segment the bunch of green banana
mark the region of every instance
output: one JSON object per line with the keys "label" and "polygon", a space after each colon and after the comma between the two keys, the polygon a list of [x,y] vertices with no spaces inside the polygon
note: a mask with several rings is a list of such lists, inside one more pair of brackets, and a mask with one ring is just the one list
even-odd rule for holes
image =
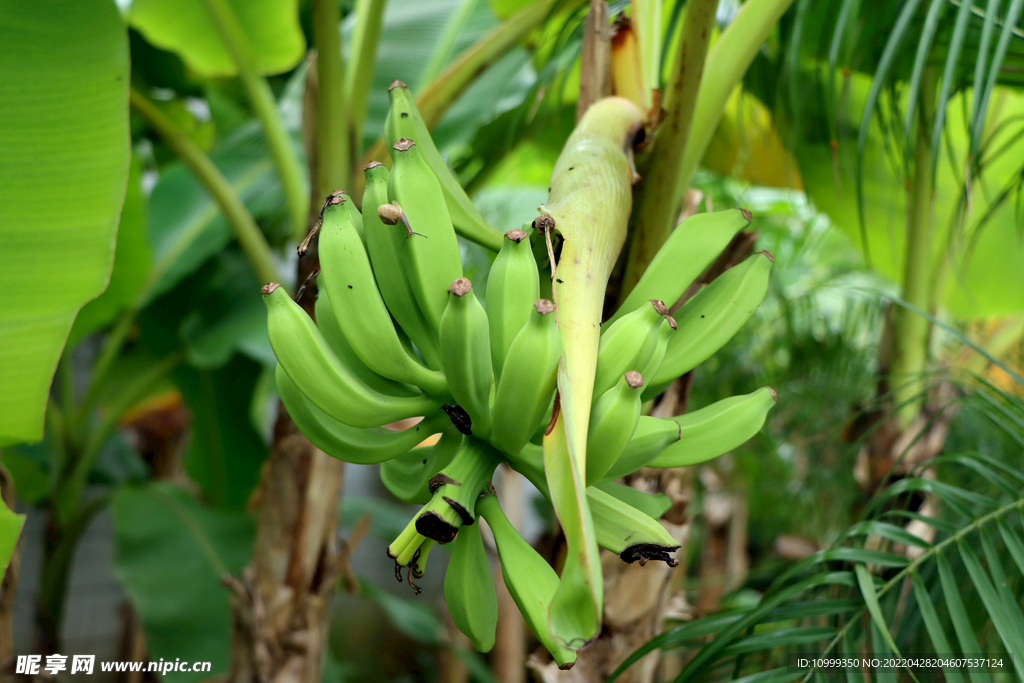
{"label": "bunch of green banana", "polygon": [[[379,464],[382,482],[398,499],[422,506],[388,549],[398,576],[415,588],[435,545],[452,550],[443,591],[454,622],[482,652],[494,645],[497,604],[488,557],[476,518],[483,515],[493,532],[505,583],[532,631],[564,669],[576,658],[551,611],[568,609],[558,575],[509,524],[488,481],[502,462],[527,477],[556,508],[567,500],[566,486],[579,487],[579,506],[596,545],[618,554],[625,562],[661,560],[673,564],[677,545],[657,520],[667,507],[664,497],[650,496],[613,481],[645,467],[675,467],[703,462],[735,448],[759,431],[776,397],[767,387],[670,420],[644,416],[641,406],[671,381],[715,353],[748,318],[765,294],[772,258],[762,251],[718,278],[669,317],[669,308],[751,217],[742,209],[697,215],[681,224],[615,314],[601,328],[595,319],[584,332],[595,351],[586,369],[577,355],[571,373],[564,366],[577,303],[571,288],[587,274],[557,267],[547,283],[550,234],[528,227],[501,235],[484,221],[443,161],[403,83],[395,82],[390,91],[391,107],[385,128],[393,170],[375,161],[366,167],[361,213],[343,191],[328,196],[311,237],[318,235],[320,266],[315,321],[274,282],[264,286],[270,341],[279,363],[275,375],[282,403],[300,430],[323,452],[350,463]],[[537,444],[560,425],[565,380],[575,403],[590,407],[583,431],[572,436],[581,480],[571,484],[544,466],[550,454]],[[464,276],[458,235],[497,252],[484,293]],[[572,163],[559,163],[557,173],[598,173]],[[396,432],[385,425],[421,417],[413,426]],[[551,202],[551,215],[565,216],[566,206]],[[571,386],[576,377],[592,377],[592,386]],[[549,215],[544,229],[559,231]],[[551,184],[565,194],[565,179]]]}

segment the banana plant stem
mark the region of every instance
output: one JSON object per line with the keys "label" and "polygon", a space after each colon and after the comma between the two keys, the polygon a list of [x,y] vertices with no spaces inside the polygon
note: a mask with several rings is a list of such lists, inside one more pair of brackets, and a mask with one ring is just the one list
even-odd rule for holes
{"label": "banana plant stem", "polygon": [[[681,210],[686,184],[680,184],[678,176],[689,136],[718,0],[690,0],[686,7],[681,37],[674,59],[672,74],[665,94],[667,111],[665,119],[659,124],[646,167],[641,173],[643,179],[637,190],[637,207],[632,216],[630,251],[623,283],[622,297],[627,296],[674,227]],[[649,36],[652,40],[661,38],[655,33]]]}
{"label": "banana plant stem", "polygon": [[[693,175],[721,118],[730,94],[739,83],[771,31],[793,0],[748,0],[708,53],[697,93],[691,122],[681,141],[684,145],[681,161],[674,169],[675,185],[669,194],[645,193],[643,203],[633,214],[639,213],[634,224],[638,228],[632,240],[642,246],[630,251],[623,282],[625,295],[632,288],[675,226],[674,221],[678,215],[679,201],[692,181]],[[665,197],[676,198],[667,210],[668,218],[661,217],[647,225],[644,217],[656,209],[646,207],[650,203],[669,202]]]}
{"label": "banana plant stem", "polygon": [[[907,302],[922,310],[928,310],[933,300],[931,271],[934,224],[934,193],[931,173],[929,132],[934,112],[936,72],[929,66],[922,75],[920,117],[917,129],[913,173],[908,192],[906,224],[906,245],[901,297]],[[901,406],[898,413],[900,425],[905,428],[918,416],[925,401],[922,379],[927,361],[931,325],[927,319],[902,306],[893,311],[893,354],[890,369],[890,383],[893,388],[895,405]]]}
{"label": "banana plant stem", "polygon": [[308,195],[299,162],[278,111],[269,84],[258,72],[257,60],[243,28],[226,0],[203,0],[207,11],[235,64],[254,111],[262,126],[284,193],[292,223],[293,235],[298,242],[305,235],[308,206]]}
{"label": "banana plant stem", "polygon": [[143,95],[133,88],[130,92],[131,106],[148,121],[183,162],[187,164],[220,208],[254,271],[261,282],[280,282],[281,278],[271,249],[255,220],[229,182],[202,149],[191,138],[188,134],[171,120]]}
{"label": "banana plant stem", "polygon": [[77,409],[70,413],[65,412],[68,433],[74,435],[77,443],[80,431],[105,384],[107,378],[114,362],[123,347],[130,329],[139,311],[133,307],[122,313],[115,325],[106,336],[103,346],[95,363],[88,383]]}
{"label": "banana plant stem", "polygon": [[347,189],[351,172],[351,160],[348,117],[351,111],[347,105],[344,78],[344,67],[341,56],[340,5],[336,0],[313,0],[313,16],[314,42],[317,50],[316,63],[318,92],[316,157],[317,161],[315,197],[320,201],[336,190]]}
{"label": "banana plant stem", "polygon": [[81,451],[65,469],[69,472],[58,484],[54,497],[53,510],[57,524],[62,528],[67,527],[78,513],[87,478],[103,446],[116,428],[121,416],[137,403],[184,360],[184,351],[178,351],[169,355],[158,363],[139,374],[111,401],[102,420],[89,434]]}
{"label": "banana plant stem", "polygon": [[350,165],[356,177],[361,177],[360,169],[356,168],[362,150],[365,121],[367,113],[376,57],[383,21],[383,17],[386,4],[385,0],[356,0],[356,18],[349,61],[346,65],[345,83],[346,97],[349,106],[350,148],[352,157]]}

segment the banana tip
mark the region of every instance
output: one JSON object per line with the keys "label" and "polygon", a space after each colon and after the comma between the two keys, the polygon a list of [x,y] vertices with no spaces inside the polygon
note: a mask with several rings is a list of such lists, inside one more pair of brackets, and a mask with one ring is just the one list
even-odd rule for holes
{"label": "banana tip", "polygon": [[415,527],[418,533],[441,544],[446,544],[454,540],[458,532],[458,528],[446,521],[437,513],[433,511],[428,511],[419,516],[416,520]]}
{"label": "banana tip", "polygon": [[770,262],[774,263],[774,258],[771,252],[767,250],[761,250],[756,253],[761,254],[762,254],[769,259]]}
{"label": "banana tip", "polygon": [[629,371],[624,374],[624,379],[631,388],[636,389],[643,386],[643,379],[641,373],[634,371]]}
{"label": "banana tip", "polygon": [[363,171],[366,172],[372,169],[384,165],[378,161],[370,161],[363,169]]}
{"label": "banana tip", "polygon": [[281,286],[279,283],[271,282],[264,285],[261,290],[261,295],[268,295],[272,293]]}
{"label": "banana tip", "polygon": [[773,402],[777,402],[777,393],[773,388],[769,387],[767,387],[772,397],[773,401]]}
{"label": "banana tip", "polygon": [[674,330],[678,330],[678,325],[676,320],[673,316],[669,315],[666,318],[670,326]]}
{"label": "banana tip", "polygon": [[461,297],[470,292],[472,288],[472,284],[469,279],[462,277],[453,281],[449,289],[450,293],[455,295]]}
{"label": "banana tip", "polygon": [[406,138],[399,138],[393,145],[393,149],[400,152],[408,151],[410,149],[415,146],[415,142],[410,139]]}
{"label": "banana tip", "polygon": [[575,664],[575,660],[568,662],[559,665],[559,670],[566,671],[571,670]]}
{"label": "banana tip", "polygon": [[743,208],[738,208],[741,214],[748,223],[752,222],[752,216],[751,212],[747,209]]}
{"label": "banana tip", "polygon": [[390,84],[388,90],[389,92],[396,88],[405,88],[408,86],[404,82],[398,79],[394,79]]}
{"label": "banana tip", "polygon": [[537,312],[541,315],[547,315],[555,310],[555,305],[552,301],[545,299],[538,299],[533,304]]}
{"label": "banana tip", "polygon": [[510,240],[518,244],[528,237],[527,233],[520,229],[513,229],[505,233],[505,237]]}
{"label": "banana tip", "polygon": [[652,299],[651,302],[657,312],[661,315],[668,315],[668,310],[664,302],[656,299]]}

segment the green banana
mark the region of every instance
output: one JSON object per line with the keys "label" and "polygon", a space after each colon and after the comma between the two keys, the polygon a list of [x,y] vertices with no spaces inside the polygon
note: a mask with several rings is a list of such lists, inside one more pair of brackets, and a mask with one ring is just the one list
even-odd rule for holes
{"label": "green banana", "polygon": [[489,324],[491,357],[495,381],[499,382],[503,364],[514,339],[530,318],[534,302],[539,299],[540,282],[538,268],[530,247],[530,241],[526,232],[516,229],[506,233],[500,250],[489,272],[487,284],[485,307]]}
{"label": "green banana", "polygon": [[617,384],[602,395],[592,408],[587,443],[586,480],[588,486],[600,481],[619,457],[634,432],[641,413],[641,399],[643,379],[639,372],[629,371],[624,374]]}
{"label": "green banana", "polygon": [[326,414],[303,395],[284,371],[279,364],[275,370],[275,377],[282,402],[298,428],[317,448],[337,459],[356,464],[369,464],[385,462],[405,453],[429,436],[444,427],[437,418],[424,422],[402,431],[355,428],[340,422]]}
{"label": "green banana", "polygon": [[426,393],[443,397],[447,395],[447,384],[442,373],[428,369],[407,353],[400,340],[391,317],[378,291],[371,265],[353,222],[352,214],[344,208],[350,203],[344,195],[332,196],[323,210],[319,250],[322,280],[336,317],[349,344],[363,363],[379,375],[422,388]]}
{"label": "green banana", "polygon": [[390,85],[389,94],[391,105],[385,124],[385,138],[388,145],[393,145],[399,138],[407,138],[421,142],[423,155],[439,181],[447,208],[456,231],[464,237],[493,251],[499,251],[502,245],[501,234],[485,221],[450,170],[437,149],[406,85],[397,79]]}
{"label": "green banana", "polygon": [[551,654],[561,670],[568,670],[575,664],[576,652],[559,646],[549,628],[547,612],[559,583],[559,578],[552,567],[522,538],[508,520],[501,509],[496,496],[484,494],[477,503],[477,511],[487,522],[493,533],[505,583],[531,631]]}
{"label": "green banana", "polygon": [[671,307],[679,300],[686,289],[727,246],[736,233],[748,226],[751,220],[751,213],[745,209],[735,209],[717,212],[697,214],[688,218],[678,225],[658,252],[637,284],[622,303],[609,322],[613,322],[642,306],[643,302],[652,298],[664,301]]}
{"label": "green banana", "polygon": [[695,367],[719,350],[745,323],[764,299],[773,259],[768,251],[759,251],[718,277],[686,303],[676,314],[678,329],[670,341],[662,366],[651,380],[645,394],[645,400],[657,396],[667,384]]}
{"label": "green banana", "polygon": [[667,448],[680,440],[680,427],[675,421],[641,415],[632,437],[615,462],[600,480],[603,482],[617,479],[632,473],[645,466]]}
{"label": "green banana", "polygon": [[452,281],[462,276],[461,253],[443,197],[439,183],[414,141],[402,138],[392,146],[393,168],[388,181],[388,195],[399,208],[404,219],[406,233],[401,251],[403,263],[407,270],[409,283],[421,310],[433,330],[437,330],[448,299],[447,289]]}
{"label": "green banana", "polygon": [[562,348],[560,336],[553,313],[555,306],[551,301],[540,299],[533,303],[533,312],[510,346],[505,363],[509,373],[504,380],[498,380],[492,412],[492,442],[507,453],[515,455],[530,441],[548,413],[555,386],[557,370]]}
{"label": "green banana", "polygon": [[[661,367],[671,339],[678,327],[676,320],[671,316],[666,316],[658,330],[657,336],[650,334],[644,349],[649,348],[648,344],[653,340],[655,341],[654,349],[650,356],[642,367],[641,374],[646,377],[653,377]],[[645,360],[642,353],[639,361]]]}
{"label": "green banana", "polygon": [[658,333],[668,312],[663,302],[659,300],[651,300],[648,305],[644,305],[607,328],[601,336],[594,385],[594,401],[621,380],[625,372],[644,368],[657,349]]}
{"label": "green banana", "polygon": [[769,387],[764,387],[746,395],[729,397],[700,410],[672,419],[680,428],[680,440],[667,448],[647,465],[653,467],[677,467],[696,464],[719,456],[739,446],[760,431],[768,413],[776,403],[776,393]]}
{"label": "green banana", "polygon": [[491,426],[490,397],[493,380],[489,343],[487,338],[488,324],[487,314],[472,291],[471,282],[465,278],[459,278],[451,283],[448,303],[440,322],[439,336],[442,352],[442,366],[452,395],[457,404],[470,416],[472,433],[485,438],[489,435]]}
{"label": "green banana", "polygon": [[427,396],[399,397],[389,396],[376,391],[365,384],[334,355],[323,336],[305,311],[295,303],[277,283],[269,283],[261,289],[268,312],[268,332],[271,345],[279,363],[301,392],[314,404],[334,419],[355,427],[376,427],[410,417],[427,414],[437,410],[437,402]]}
{"label": "green banana", "polygon": [[316,325],[332,350],[342,363],[367,385],[383,394],[395,396],[414,396],[423,394],[417,387],[399,383],[381,376],[366,366],[355,353],[341,329],[329,300],[329,296],[325,288],[319,288],[315,307]]}
{"label": "green banana", "polygon": [[[618,554],[626,563],[639,560],[643,563],[651,559],[664,560],[674,567],[676,562],[666,555],[679,547],[661,525],[653,518],[607,491],[608,483],[586,488],[586,495],[598,546]],[[515,469],[525,476],[547,500],[551,501],[551,493],[545,478],[541,449],[529,443],[520,453],[509,459]],[[645,507],[663,503],[655,499],[646,502]],[[479,503],[477,510],[490,523]],[[638,495],[648,495],[638,491]]]}
{"label": "green banana", "polygon": [[653,519],[657,520],[672,507],[671,499],[664,493],[648,493],[618,482],[605,482],[595,485],[596,488],[637,509]]}
{"label": "green banana", "polygon": [[[382,483],[397,498],[407,503],[422,505],[430,501],[429,479],[451,462],[462,443],[463,435],[448,424],[438,442],[432,445],[415,448],[381,464],[380,475]],[[432,435],[423,430],[424,438]]]}
{"label": "green banana", "polygon": [[589,487],[586,492],[594,522],[594,526],[598,544],[603,548],[619,555],[622,560],[628,563],[639,561],[642,566],[651,560],[661,560],[673,567],[679,563],[669,554],[679,549],[679,545],[661,524],[645,513],[597,487]]}
{"label": "green banana", "polygon": [[451,545],[452,549],[444,579],[444,592],[445,602],[453,622],[479,652],[488,652],[494,647],[498,615],[497,597],[488,559],[478,524],[463,527]]}
{"label": "green banana", "polygon": [[363,220],[366,248],[380,293],[391,315],[420,351],[429,367],[436,370],[440,368],[440,354],[436,331],[427,323],[411,289],[409,279],[402,262],[403,248],[408,235],[405,230],[383,223],[376,208],[388,203],[388,186],[389,172],[382,163],[374,161],[363,168],[366,184],[363,196],[363,205],[367,210]]}

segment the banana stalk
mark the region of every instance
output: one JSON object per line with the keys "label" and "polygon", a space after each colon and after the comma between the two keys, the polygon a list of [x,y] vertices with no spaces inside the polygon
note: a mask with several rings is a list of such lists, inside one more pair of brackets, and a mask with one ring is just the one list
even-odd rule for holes
{"label": "banana stalk", "polygon": [[558,230],[564,241],[553,284],[557,321],[564,346],[557,381],[560,397],[555,406],[557,415],[544,438],[544,463],[554,506],[565,531],[568,548],[566,564],[548,614],[550,628],[555,637],[569,647],[580,648],[600,630],[603,596],[597,543],[585,493],[586,446],[598,351],[603,300],[608,278],[624,242],[631,205],[631,189],[634,178],[631,155],[632,139],[643,123],[643,115],[633,103],[620,98],[608,98],[595,103],[580,121],[555,164],[548,201],[539,225]]}

